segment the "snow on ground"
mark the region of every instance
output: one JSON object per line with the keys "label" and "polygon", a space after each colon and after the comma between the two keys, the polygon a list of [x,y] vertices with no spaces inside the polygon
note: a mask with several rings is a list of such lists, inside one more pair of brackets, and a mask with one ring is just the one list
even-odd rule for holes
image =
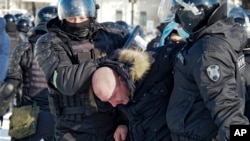
{"label": "snow on ground", "polygon": [[12,114],[10,112],[6,114],[5,113],[2,127],[0,130],[0,141],[10,141],[10,136],[8,136],[9,124],[9,116]]}

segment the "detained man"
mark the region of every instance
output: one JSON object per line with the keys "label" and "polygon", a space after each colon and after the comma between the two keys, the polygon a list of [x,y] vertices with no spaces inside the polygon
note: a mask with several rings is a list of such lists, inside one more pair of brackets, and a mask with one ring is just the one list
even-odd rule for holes
{"label": "detained man", "polygon": [[[131,141],[171,141],[170,134],[165,118],[168,102],[172,88],[173,81],[172,72],[173,59],[177,50],[184,45],[182,44],[173,44],[163,47],[155,48],[146,52],[125,49],[118,51],[112,60],[106,60],[101,62],[98,69],[94,73],[92,79],[92,86],[94,93],[101,101],[110,103],[113,107],[117,107],[127,118],[129,122],[128,126],[129,130],[128,137]],[[117,131],[115,135],[117,138],[122,137]]]}

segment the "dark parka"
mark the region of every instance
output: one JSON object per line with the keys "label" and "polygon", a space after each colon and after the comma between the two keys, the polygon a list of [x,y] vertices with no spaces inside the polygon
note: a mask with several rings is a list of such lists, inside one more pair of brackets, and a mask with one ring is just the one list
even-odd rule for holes
{"label": "dark parka", "polygon": [[[169,103],[167,113],[167,121],[172,134],[189,138],[190,140],[211,141],[218,134],[217,139],[221,141],[229,140],[229,128],[231,124],[238,124],[240,125],[249,124],[247,119],[244,115],[244,93],[242,89],[242,85],[239,72],[243,72],[244,68],[244,63],[242,63],[244,58],[241,53],[246,43],[246,34],[244,30],[234,23],[233,19],[226,19],[224,20],[220,20],[196,34],[192,35],[190,39],[192,40],[183,50],[178,53],[174,69],[174,86]],[[214,70],[215,75],[209,73],[209,69],[213,69],[213,65],[219,67]]]}
{"label": "dark parka", "polygon": [[36,44],[35,53],[38,64],[45,76],[48,84],[51,90],[51,94],[49,97],[50,107],[57,120],[56,133],[56,140],[68,140],[65,135],[70,134],[71,138],[68,139],[70,140],[74,139],[78,141],[84,140],[105,141],[113,140],[113,133],[116,127],[116,113],[112,107],[108,104],[105,104],[93,98],[92,90],[90,86],[91,82],[91,76],[98,66],[100,60],[99,58],[104,54],[108,54],[117,48],[122,47],[125,41],[125,33],[115,31],[106,29],[101,25],[96,22],[88,38],[81,39],[73,35],[64,32],[61,22],[58,18],[56,18],[48,22],[47,27],[49,32],[40,38]]}

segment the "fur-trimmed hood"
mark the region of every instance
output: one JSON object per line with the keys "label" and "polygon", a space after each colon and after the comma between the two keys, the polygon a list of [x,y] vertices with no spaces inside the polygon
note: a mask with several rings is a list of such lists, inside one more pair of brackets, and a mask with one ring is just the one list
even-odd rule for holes
{"label": "fur-trimmed hood", "polygon": [[139,80],[142,79],[145,74],[150,70],[151,64],[150,57],[148,53],[146,52],[141,51],[137,50],[127,49],[122,49],[119,53],[118,57],[118,61],[127,64],[131,64],[130,69],[129,67],[131,79],[134,82]]}

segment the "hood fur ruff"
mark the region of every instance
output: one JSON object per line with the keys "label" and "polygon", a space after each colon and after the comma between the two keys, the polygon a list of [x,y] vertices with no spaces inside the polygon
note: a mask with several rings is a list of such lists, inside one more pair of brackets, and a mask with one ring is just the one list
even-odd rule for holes
{"label": "hood fur ruff", "polygon": [[131,80],[134,82],[139,80],[143,78],[148,71],[149,71],[151,66],[150,59],[150,55],[146,52],[140,51],[142,50],[126,49],[122,49],[119,53],[118,57],[118,61],[124,63],[132,64],[129,71],[130,72]]}
{"label": "hood fur ruff", "polygon": [[[139,80],[143,78],[147,73],[150,70],[151,66],[150,55],[146,52],[140,51],[142,50],[130,49],[121,49],[115,53],[113,57],[115,62],[117,61],[124,64],[128,64],[126,66],[128,65],[129,70],[123,72],[127,72],[128,77],[130,77],[129,81],[125,78],[124,78],[127,85],[131,92],[131,98],[133,98],[134,90],[134,82]],[[96,107],[97,109],[96,103],[93,92],[92,88],[90,88],[89,92],[90,96],[91,106]],[[106,62],[109,64],[112,62]],[[127,75],[122,75],[125,76]],[[105,64],[104,66],[106,66]],[[110,67],[109,65],[108,67]],[[123,70],[122,68],[121,70]]]}

